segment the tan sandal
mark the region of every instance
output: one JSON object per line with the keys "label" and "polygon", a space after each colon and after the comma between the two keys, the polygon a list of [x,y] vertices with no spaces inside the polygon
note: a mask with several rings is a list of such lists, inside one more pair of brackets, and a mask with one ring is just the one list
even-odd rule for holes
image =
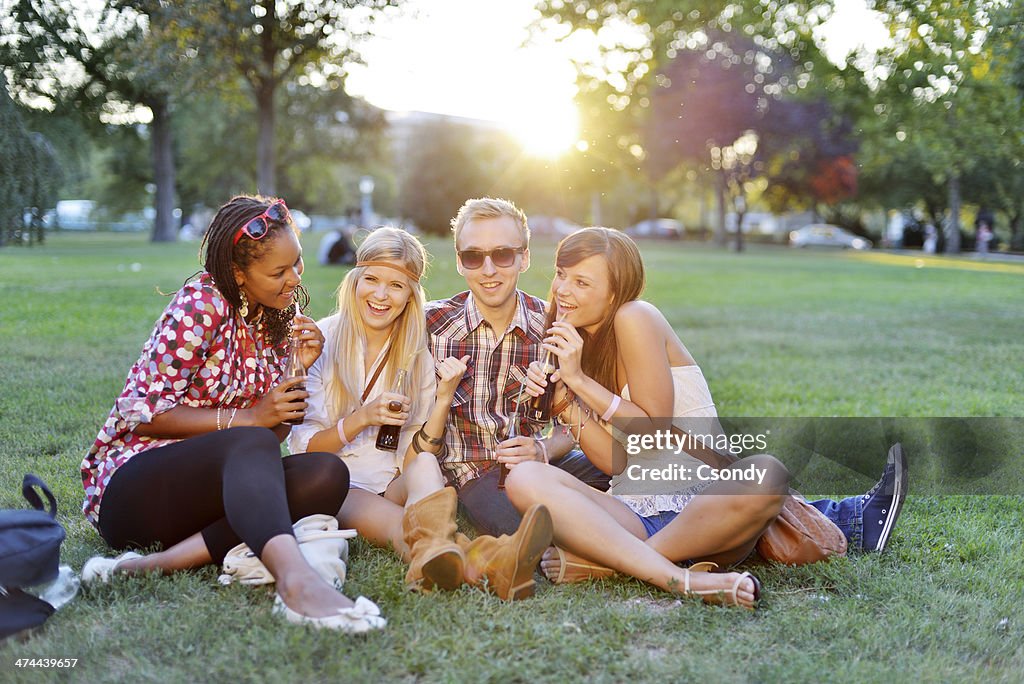
{"label": "tan sandal", "polygon": [[[730,590],[707,590],[699,591],[690,589],[690,572],[709,572],[719,566],[712,562],[698,562],[684,570],[684,579],[683,596],[699,597],[707,603],[721,604],[727,606],[738,606],[751,610],[755,609],[760,599],[761,586],[760,582],[755,576],[748,572],[740,573]],[[753,594],[755,598],[750,606],[746,605],[740,602],[738,595],[738,588],[745,578],[750,578],[754,586]],[[712,598],[718,598],[718,601],[708,600]],[[731,599],[726,601],[721,599]]]}
{"label": "tan sandal", "polygon": [[547,570],[542,566],[542,571],[553,584],[573,583],[596,579],[602,579],[615,575],[616,571],[610,568],[592,563],[556,546],[550,546],[542,556],[542,561],[558,560],[557,572]]}

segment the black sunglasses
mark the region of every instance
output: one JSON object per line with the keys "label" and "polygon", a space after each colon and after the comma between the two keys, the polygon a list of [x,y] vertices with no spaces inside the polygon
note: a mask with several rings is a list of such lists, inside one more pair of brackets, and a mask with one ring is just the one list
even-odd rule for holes
{"label": "black sunglasses", "polygon": [[243,234],[254,240],[258,240],[265,236],[269,231],[269,224],[267,219],[280,223],[284,223],[290,220],[290,212],[285,204],[284,200],[275,200],[263,213],[244,224],[236,233],[234,239],[233,244],[237,244]]}
{"label": "black sunglasses", "polygon": [[517,255],[522,254],[526,248],[501,247],[496,249],[486,251],[471,249],[458,251],[457,253],[461,263],[466,269],[474,270],[483,266],[485,259],[489,256],[495,266],[505,268],[513,265]]}

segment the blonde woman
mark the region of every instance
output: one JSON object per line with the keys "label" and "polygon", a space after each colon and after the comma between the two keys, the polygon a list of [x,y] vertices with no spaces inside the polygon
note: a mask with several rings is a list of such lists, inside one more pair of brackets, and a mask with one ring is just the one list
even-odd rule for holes
{"label": "blonde woman", "polygon": [[[446,485],[436,458],[442,447],[448,413],[457,386],[466,369],[467,357],[442,359],[436,363],[427,348],[423,289],[420,283],[428,258],[422,245],[414,236],[395,228],[380,228],[370,234],[357,250],[357,263],[338,287],[336,313],[317,323],[325,336],[324,352],[310,369],[306,387],[310,395],[304,423],[292,429],[288,444],[293,453],[313,449],[335,453],[348,465],[352,487],[338,515],[340,525],[353,528],[375,545],[390,546],[410,565],[405,581],[410,588],[454,589],[464,582],[486,585],[503,598],[520,598],[532,593],[534,563],[525,563],[551,542],[551,522],[545,508],[537,505],[528,512],[515,535],[469,539],[456,534],[455,516],[457,500],[454,490]],[[377,449],[376,436],[382,426],[400,427],[397,451]],[[403,387],[395,387],[401,371],[407,376]]]}

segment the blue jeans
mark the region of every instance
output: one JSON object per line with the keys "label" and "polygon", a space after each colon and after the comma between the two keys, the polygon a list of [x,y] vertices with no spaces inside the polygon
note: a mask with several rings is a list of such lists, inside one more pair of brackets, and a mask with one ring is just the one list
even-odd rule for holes
{"label": "blue jeans", "polygon": [[849,550],[863,550],[863,503],[862,496],[854,496],[837,501],[829,499],[824,499],[807,502],[818,510],[837,525],[847,539]]}
{"label": "blue jeans", "polygon": [[[458,489],[459,508],[478,533],[496,536],[515,533],[521,521],[521,515],[510,502],[504,490],[496,488],[500,468],[495,467]],[[588,460],[581,450],[573,450],[551,464],[567,472],[586,484],[605,492],[609,488],[610,477],[601,471]]]}

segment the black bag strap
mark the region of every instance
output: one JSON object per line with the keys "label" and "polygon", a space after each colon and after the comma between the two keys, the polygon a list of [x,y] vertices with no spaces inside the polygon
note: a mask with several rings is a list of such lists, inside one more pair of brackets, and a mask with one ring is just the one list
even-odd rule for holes
{"label": "black bag strap", "polygon": [[[44,510],[49,514],[51,518],[56,518],[57,508],[56,499],[46,484],[38,477],[32,474],[26,474],[23,481],[22,492],[24,497],[32,507],[38,510]],[[49,510],[46,509],[40,496],[35,491],[34,487],[38,487],[46,497],[49,505]]]}

